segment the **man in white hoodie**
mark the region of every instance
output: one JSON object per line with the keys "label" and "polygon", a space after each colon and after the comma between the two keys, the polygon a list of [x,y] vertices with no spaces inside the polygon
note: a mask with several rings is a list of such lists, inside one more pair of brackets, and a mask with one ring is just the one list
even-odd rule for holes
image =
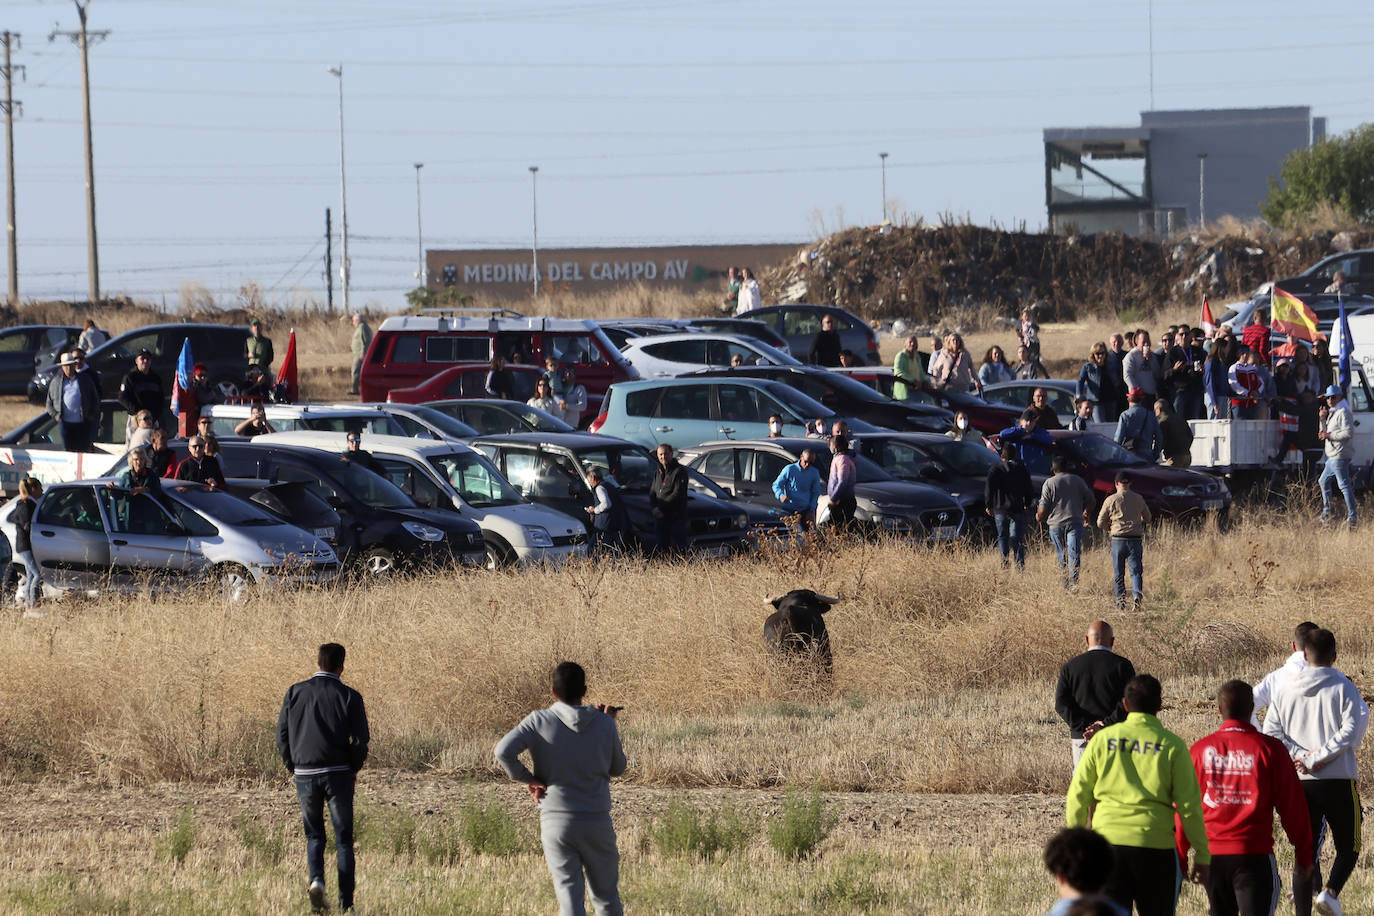
{"label": "man in white hoodie", "polygon": [[1284,683],[1293,675],[1307,667],[1304,651],[1307,636],[1318,629],[1318,625],[1309,621],[1298,624],[1295,628],[1291,645],[1292,653],[1282,666],[1270,672],[1258,683],[1253,686],[1254,711],[1251,718],[1252,723],[1258,730],[1261,726],[1257,716],[1258,711],[1269,706],[1280,685]]}
{"label": "man in white hoodie", "polygon": [[1351,679],[1333,667],[1336,657],[1336,639],[1330,631],[1320,628],[1309,633],[1303,650],[1307,666],[1279,685],[1264,721],[1263,732],[1282,741],[1289,751],[1306,797],[1313,836],[1317,838],[1317,860],[1324,835],[1328,829],[1335,847],[1335,859],[1323,889],[1313,901],[1314,879],[1295,869],[1292,882],[1296,916],[1310,916],[1314,902],[1322,916],[1344,916],[1338,897],[1356,864],[1361,846],[1361,809],[1357,786],[1355,753],[1368,727],[1368,709]]}
{"label": "man in white hoodie", "polygon": [[[585,671],[573,662],[561,662],[553,672],[551,688],[556,700],[550,707],[532,712],[495,746],[495,759],[513,780],[523,783],[540,806],[541,839],[562,916],[583,916],[585,912],[583,870],[597,916],[621,916],[623,911],[618,892],[619,857],[611,814],[610,777],[622,774],[628,766],[614,720],[619,707],[580,705],[586,692]],[[533,773],[517,758],[528,749],[533,766]]]}

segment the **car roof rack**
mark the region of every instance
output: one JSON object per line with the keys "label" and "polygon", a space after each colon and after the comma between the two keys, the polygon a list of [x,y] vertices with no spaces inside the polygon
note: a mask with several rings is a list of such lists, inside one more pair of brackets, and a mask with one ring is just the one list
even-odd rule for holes
{"label": "car roof rack", "polygon": [[488,315],[493,318],[522,318],[527,317],[524,313],[506,308],[490,308],[456,307],[452,308],[438,307],[420,309],[421,314],[433,314],[442,316],[457,315]]}

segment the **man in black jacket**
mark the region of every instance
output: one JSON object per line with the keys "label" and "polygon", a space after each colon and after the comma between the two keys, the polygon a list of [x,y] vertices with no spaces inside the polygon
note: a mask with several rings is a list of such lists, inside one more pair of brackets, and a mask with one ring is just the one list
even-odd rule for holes
{"label": "man in black jacket", "polygon": [[1027,511],[1036,498],[1029,472],[1019,459],[1016,447],[1012,442],[1005,442],[1002,447],[1002,462],[989,471],[985,484],[985,512],[994,519],[998,546],[1005,566],[1013,555],[1018,569],[1024,569],[1025,559],[1024,535],[1027,522]]}
{"label": "man in black jacket", "polygon": [[657,549],[660,553],[666,551],[685,552],[687,545],[687,509],[688,495],[686,470],[675,459],[672,447],[665,443],[657,446],[656,453],[660,467],[655,472],[650,491],[651,514],[654,519],[657,538]]}
{"label": "man in black jacket", "polygon": [[840,367],[840,356],[843,348],[840,336],[834,328],[834,321],[832,316],[828,314],[822,317],[821,329],[814,337],[808,356],[808,363],[825,367]]}
{"label": "man in black jacket", "polygon": [[155,418],[161,418],[168,409],[168,401],[161,378],[151,369],[153,353],[145,348],[135,358],[135,367],[126,374],[121,382],[118,399],[131,417],[145,409],[151,412]]}
{"label": "man in black jacket", "polygon": [[1091,736],[1102,727],[1124,721],[1127,714],[1122,702],[1126,683],[1136,675],[1131,662],[1113,652],[1114,636],[1110,624],[1101,620],[1091,623],[1086,636],[1087,650],[1062,665],[1055,693],[1055,709],[1069,726],[1075,768]]}
{"label": "man in black jacket", "polygon": [[325,843],[324,808],[327,801],[335,837],[340,909],[346,911],[352,907],[354,890],[353,804],[356,775],[366,760],[370,736],[363,698],[357,691],[344,685],[340,678],[345,662],[345,647],[329,642],[318,649],[318,670],[310,679],[291,686],[284,697],[277,727],[277,746],[286,767],[294,776],[307,839],[308,893],[315,913],[327,909],[324,879],[324,857]]}

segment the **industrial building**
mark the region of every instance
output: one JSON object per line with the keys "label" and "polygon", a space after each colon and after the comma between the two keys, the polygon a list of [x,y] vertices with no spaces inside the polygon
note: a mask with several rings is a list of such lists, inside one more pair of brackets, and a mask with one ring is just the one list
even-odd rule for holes
{"label": "industrial building", "polygon": [[1278,177],[1283,160],[1290,153],[1324,139],[1327,119],[1312,116],[1310,107],[1290,107],[1142,112],[1139,127],[1048,128],[1044,130],[1046,203],[1051,232],[1112,232],[1158,236],[1228,215],[1242,219],[1256,218],[1269,192],[1269,179]]}

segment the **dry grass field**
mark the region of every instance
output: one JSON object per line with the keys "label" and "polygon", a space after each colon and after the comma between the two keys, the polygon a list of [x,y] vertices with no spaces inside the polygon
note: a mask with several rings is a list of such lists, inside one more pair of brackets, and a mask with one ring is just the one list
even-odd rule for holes
{"label": "dry grass field", "polygon": [[[1033,545],[1026,573],[1011,573],[986,549],[844,544],[710,562],[653,565],[637,562],[496,573],[441,573],[372,587],[263,596],[236,606],[206,592],[50,603],[39,619],[0,614],[0,911],[50,913],[268,913],[305,911],[303,847],[293,795],[272,747],[272,728],[284,688],[312,671],[315,645],[337,639],[350,649],[345,679],[366,695],[374,735],[371,761],[359,779],[359,911],[369,913],[530,913],[554,908],[527,795],[495,769],[490,749],[504,730],[548,698],[546,674],[559,659],[576,659],[588,669],[592,701],[623,703],[622,728],[631,769],[614,788],[627,908],[645,913],[881,913],[1039,914],[1054,901],[1038,849],[1061,822],[1070,761],[1066,731],[1051,705],[1057,667],[1080,648],[1086,623],[1104,616],[1117,626],[1119,650],[1165,683],[1164,723],[1192,741],[1214,728],[1213,691],[1230,676],[1255,680],[1284,660],[1292,624],[1309,618],[1333,628],[1341,642],[1340,666],[1362,685],[1374,671],[1374,618],[1367,607],[1374,533],[1320,528],[1300,501],[1289,511],[1241,510],[1232,529],[1160,527],[1146,544],[1146,604],[1138,613],[1113,613],[1106,548],[1092,545],[1078,593],[1062,590],[1047,543]],[[769,664],[761,648],[766,596],[805,586],[846,598],[828,617],[837,660],[830,690]],[[768,842],[789,791],[819,790],[834,830],[803,861],[785,861]],[[290,321],[301,335],[302,364],[323,382],[346,368],[348,326],[334,317],[298,315],[268,320],[280,350]],[[670,806],[685,803],[743,824],[738,844],[701,861],[663,841]],[[1046,357],[1074,364],[1119,321],[1043,327]],[[1374,864],[1364,858],[1344,896],[1348,913],[1374,912]],[[1013,334],[972,329],[965,337],[976,354]],[[32,415],[28,405],[5,403],[0,424]],[[1205,913],[1201,892],[1189,888],[1181,913]],[[498,838],[469,828],[483,809]],[[1359,754],[1365,785],[1374,774],[1369,751]]]}

